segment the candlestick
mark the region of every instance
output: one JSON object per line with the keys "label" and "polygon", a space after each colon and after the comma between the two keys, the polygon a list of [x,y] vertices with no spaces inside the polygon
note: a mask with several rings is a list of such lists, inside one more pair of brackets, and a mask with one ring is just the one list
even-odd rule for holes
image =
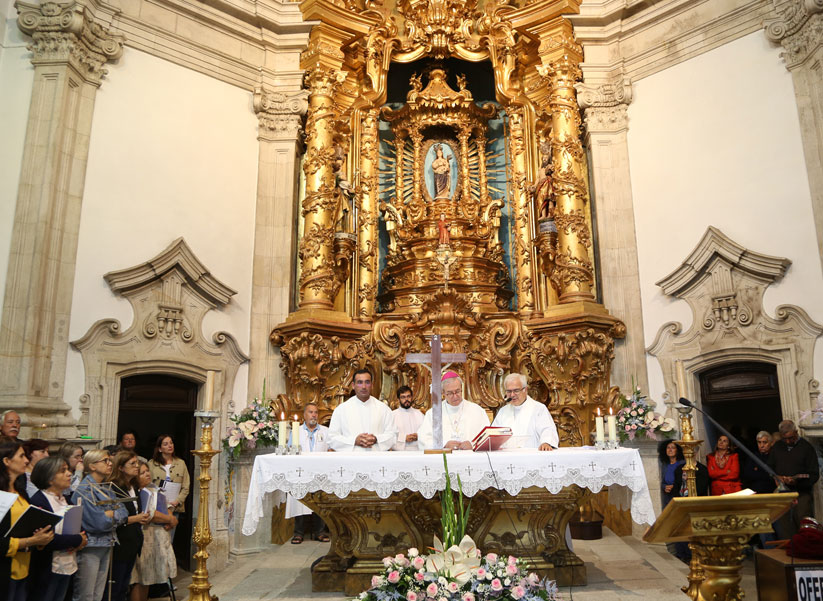
{"label": "candlestick", "polygon": [[613,409],[611,408],[609,409],[608,424],[608,430],[609,442],[613,443],[617,443],[616,422],[616,417],[613,413]]}
{"label": "candlestick", "polygon": [[294,448],[299,447],[299,429],[300,425],[298,419],[298,415],[294,414],[294,420],[292,423],[292,430],[291,443]]}
{"label": "candlestick", "polygon": [[202,418],[201,439],[201,448],[191,452],[200,458],[199,482],[200,490],[198,514],[193,533],[193,540],[199,549],[194,555],[196,562],[196,568],[192,575],[192,582],[189,586],[189,601],[217,601],[217,597],[210,594],[211,587],[207,565],[209,554],[207,548],[212,541],[209,516],[209,492],[210,482],[212,478],[209,472],[213,456],[222,452],[211,448],[213,423],[218,414],[203,412],[196,412],[194,416]]}
{"label": "candlestick", "polygon": [[677,394],[678,398],[688,398],[686,385],[685,372],[684,367],[682,361],[678,360],[676,363],[676,376]]}
{"label": "candlestick", "polygon": [[603,443],[605,439],[604,434],[604,423],[603,418],[601,414],[600,407],[597,411],[596,422],[596,443]]}
{"label": "candlestick", "polygon": [[205,388],[204,411],[209,412],[213,411],[214,401],[214,393],[215,371],[209,370],[207,373]]}
{"label": "candlestick", "polygon": [[278,447],[285,447],[288,439],[288,423],[285,419],[285,413],[281,412],[280,420],[278,423]]}

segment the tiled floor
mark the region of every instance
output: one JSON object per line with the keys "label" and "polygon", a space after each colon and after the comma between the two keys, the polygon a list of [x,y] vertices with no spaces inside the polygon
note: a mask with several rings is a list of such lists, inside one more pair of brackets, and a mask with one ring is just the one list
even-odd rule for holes
{"label": "tiled floor", "polygon": [[[562,596],[563,601],[683,601],[688,598],[679,590],[686,582],[687,567],[667,553],[665,546],[647,544],[631,537],[618,537],[604,529],[604,538],[594,541],[574,541],[575,551],[586,562],[589,583],[586,587],[563,588]],[[272,546],[271,551],[235,559],[227,568],[212,576],[212,594],[218,596],[220,601],[299,600],[315,599],[342,600],[344,595],[336,593],[311,593],[310,570],[312,562],[327,552],[328,544],[307,541],[301,545]],[[749,601],[757,600],[753,562],[749,559],[744,562],[742,586]],[[185,599],[190,580],[183,573],[177,582],[179,599]]]}

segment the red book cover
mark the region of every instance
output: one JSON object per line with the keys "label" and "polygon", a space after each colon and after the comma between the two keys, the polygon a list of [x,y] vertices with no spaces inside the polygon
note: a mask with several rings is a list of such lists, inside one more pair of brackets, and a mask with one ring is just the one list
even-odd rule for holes
{"label": "red book cover", "polygon": [[511,429],[507,427],[498,427],[488,426],[481,430],[478,434],[472,441],[473,451],[494,451],[499,449],[512,435]]}

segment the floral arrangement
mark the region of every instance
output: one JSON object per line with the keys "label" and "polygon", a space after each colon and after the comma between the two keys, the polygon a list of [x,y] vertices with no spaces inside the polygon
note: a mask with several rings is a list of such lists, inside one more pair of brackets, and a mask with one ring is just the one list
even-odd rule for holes
{"label": "floral arrangement", "polygon": [[633,385],[633,390],[630,397],[620,394],[621,407],[616,416],[616,426],[618,434],[621,440],[632,440],[637,436],[644,436],[652,440],[658,440],[658,434],[665,438],[673,435],[676,423],[672,418],[667,418],[660,414],[655,412],[645,396],[641,394],[640,389]]}
{"label": "floral arrangement", "polygon": [[383,559],[385,571],[372,577],[371,588],[358,596],[359,601],[552,601],[560,599],[555,581],[543,581],[535,574],[526,572],[527,566],[522,560],[511,556],[504,558],[492,553],[483,556],[469,536],[465,536],[460,544],[444,550],[441,541],[435,536],[432,554],[422,556],[416,548],[408,549],[408,556],[401,554]]}
{"label": "floral arrangement", "polygon": [[[232,425],[228,427],[226,436],[223,440],[223,445],[229,459],[238,457],[241,451],[254,449],[257,445],[266,446],[276,446],[278,442],[278,432],[277,417],[271,407],[269,401],[260,401],[256,398],[242,412],[229,417]],[[265,380],[263,386],[263,397],[265,400]]]}
{"label": "floral arrangement", "polygon": [[[506,560],[494,553],[482,554],[465,530],[471,505],[463,511],[462,484],[458,476],[458,501],[456,510],[451,486],[447,460],[444,453],[446,485],[441,498],[443,513],[442,525],[445,544],[435,536],[430,555],[420,554],[417,548],[408,549],[408,555],[401,554],[383,559],[384,572],[372,577],[370,588],[359,595],[358,601],[559,601],[559,592],[555,581],[541,580],[535,573],[527,573],[527,563],[510,555]],[[459,543],[449,544],[459,536]]]}

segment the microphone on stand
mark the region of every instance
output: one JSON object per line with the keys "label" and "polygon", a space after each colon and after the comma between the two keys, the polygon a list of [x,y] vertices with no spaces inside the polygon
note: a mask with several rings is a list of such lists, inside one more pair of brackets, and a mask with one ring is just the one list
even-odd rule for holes
{"label": "microphone on stand", "polygon": [[679,400],[680,404],[695,409],[700,412],[733,443],[769,475],[778,482],[778,492],[791,492],[785,484],[775,472],[749,449],[731,434],[709,414],[687,399],[682,397]]}

